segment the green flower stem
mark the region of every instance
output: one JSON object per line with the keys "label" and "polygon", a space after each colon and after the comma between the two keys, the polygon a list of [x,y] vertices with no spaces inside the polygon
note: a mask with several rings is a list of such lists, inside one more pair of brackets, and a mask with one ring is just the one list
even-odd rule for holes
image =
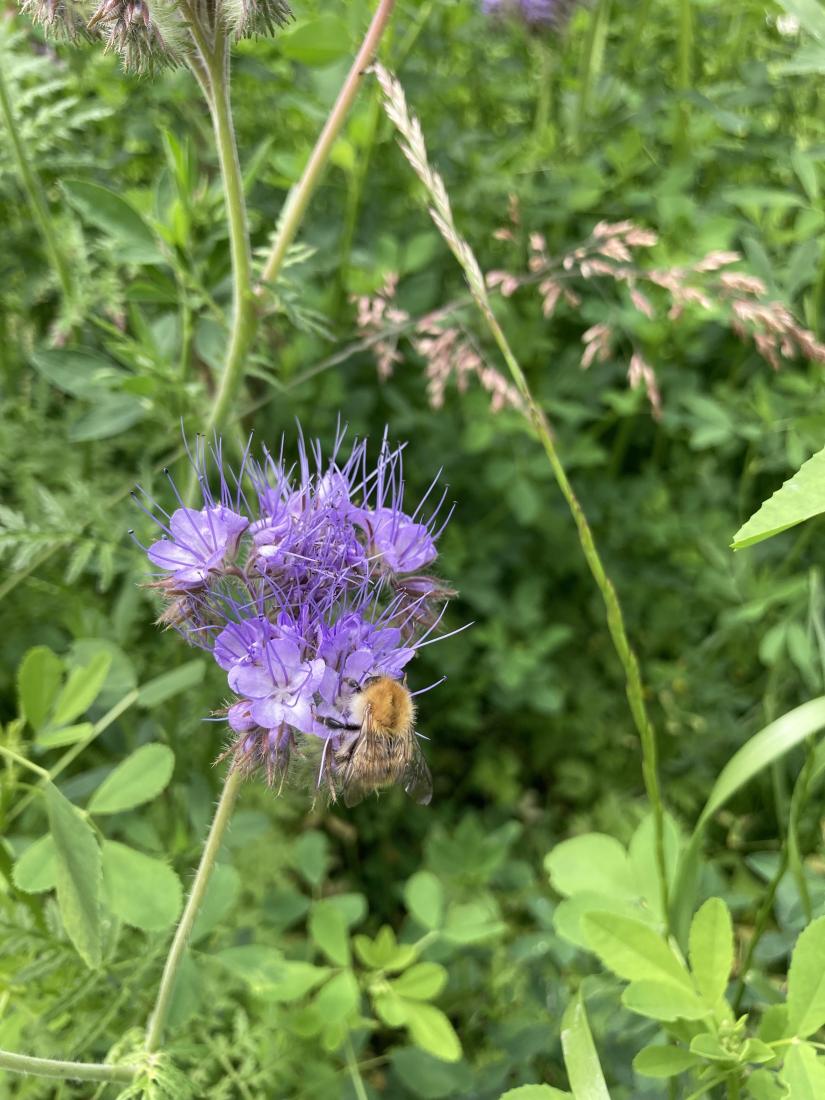
{"label": "green flower stem", "polygon": [[346,1056],[347,1066],[355,1093],[358,1100],[368,1100],[367,1094],[355,1055],[350,1037],[348,1036],[346,1043]]}
{"label": "green flower stem", "polygon": [[395,0],[379,0],[378,6],[360,48],[313,150],[300,181],[289,192],[279,222],[275,238],[261,275],[261,284],[270,284],[275,281],[281,269],[288,249],[295,237],[312,195],[353,102],[394,7]]}
{"label": "green flower stem", "polygon": [[621,608],[615,588],[606,572],[585,514],[569,480],[555,445],[550,427],[543,412],[535,402],[524,375],[495,316],[485,293],[478,293],[470,282],[472,291],[523,399],[551,466],[555,478],[574,520],[583,554],[601,594],[606,612],[609,632],[626,677],[626,692],[632,716],[641,741],[643,782],[653,811],[656,859],[662,910],[665,921],[669,923],[668,887],[664,843],[664,808],[658,776],[658,753],[655,731],[647,713],[638,661],[629,641]]}
{"label": "green flower stem", "polygon": [[146,1048],[147,1053],[154,1053],[161,1043],[179,970],[193,926],[201,905],[214,868],[224,835],[228,826],[243,778],[239,769],[230,766],[186,905],[175,933],[165,964],[154,1008],[147,1027]]}
{"label": "green flower stem", "polygon": [[207,436],[219,431],[225,424],[241,382],[247,355],[255,334],[257,323],[252,284],[252,265],[243,182],[231,112],[229,70],[229,45],[225,35],[219,33],[214,52],[208,60],[211,95],[209,99],[223,184],[229,231],[233,278],[233,320],[223,371],[206,429]]}
{"label": "green flower stem", "polygon": [[40,180],[35,170],[29,162],[18,131],[12,108],[7,86],[0,66],[0,110],[8,132],[13,153],[22,185],[28,199],[33,218],[41,234],[51,263],[60,283],[64,297],[69,301],[73,296],[73,290],[70,266],[60,247],[58,233],[52,220]]}
{"label": "green flower stem", "polygon": [[132,1082],[142,1067],[131,1065],[113,1065],[64,1061],[26,1056],[5,1051],[0,1051],[0,1069],[20,1073],[53,1078],[113,1082]]}
{"label": "green flower stem", "polygon": [[30,770],[46,780],[50,778],[48,771],[40,766],[35,764],[16,752],[4,746],[0,746],[0,754],[15,763],[19,766]]}

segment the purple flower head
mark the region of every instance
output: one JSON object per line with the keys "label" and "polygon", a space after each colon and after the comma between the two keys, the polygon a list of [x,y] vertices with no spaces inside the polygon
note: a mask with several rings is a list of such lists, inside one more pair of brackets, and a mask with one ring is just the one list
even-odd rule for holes
{"label": "purple flower head", "polygon": [[234,559],[240,537],[249,525],[249,520],[221,505],[196,511],[190,508],[179,508],[171,515],[164,537],[151,545],[146,552],[150,560],[167,574],[160,583],[171,591],[179,592],[204,587],[210,574],[218,572]]}
{"label": "purple flower head", "polygon": [[[366,442],[357,440],[345,457],[341,432],[327,461],[318,445],[299,441],[295,465],[265,451],[259,461],[246,449],[237,474],[224,467],[219,442],[207,453],[201,441],[191,457],[204,498],[200,510],[190,506],[175,492],[178,507],[170,515],[150,500],[146,509],[164,535],[144,550],[161,575],[154,583],[169,601],[158,622],[175,627],[188,642],[211,651],[233,693],[223,713],[234,738],[228,750],[237,768],[263,770],[271,783],[292,774],[291,761],[310,756],[314,745],[322,755],[318,782],[340,773],[343,758],[358,734],[364,704],[355,698],[372,678],[385,676],[401,681],[418,648],[438,626],[452,590],[427,572],[437,557],[437,543],[446,521],[438,517],[446,494],[435,503],[434,481],[416,507],[406,505],[401,447],[391,448],[384,438],[375,466],[369,466]],[[216,467],[217,489],[211,489],[210,467]]]}
{"label": "purple flower head", "polygon": [[577,0],[482,0],[481,6],[484,14],[494,16],[512,16],[522,21],[529,29],[536,30],[544,29],[561,30],[568,21]]}

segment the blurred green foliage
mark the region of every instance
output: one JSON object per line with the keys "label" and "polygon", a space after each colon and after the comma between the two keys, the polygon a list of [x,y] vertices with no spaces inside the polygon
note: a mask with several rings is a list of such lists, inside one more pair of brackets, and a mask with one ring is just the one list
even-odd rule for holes
{"label": "blurred green foliage", "polygon": [[[302,427],[329,442],[340,416],[354,433],[408,439],[407,478],[416,492],[442,467],[458,508],[442,543],[441,572],[461,590],[447,625],[476,624],[453,640],[421,651],[415,686],[449,676],[419,707],[437,794],[429,810],[411,806],[398,791],[345,813],[248,784],[197,927],[174,1006],[172,1054],[196,1097],[357,1097],[347,1060],[359,1060],[366,1096],[491,1098],[532,1080],[567,1089],[558,1030],[571,991],[581,985],[612,1098],[690,1096],[633,1071],[633,1059],[660,1027],[622,1008],[622,985],[553,919],[575,891],[548,881],[541,860],[562,839],[596,829],[626,846],[645,820],[639,751],[603,614],[568,515],[524,419],[511,409],[491,414],[488,396],[472,383],[433,411],[426,399],[424,366],[410,351],[384,383],[356,328],[352,295],[374,294],[397,272],[397,304],[416,318],[464,296],[460,275],[421,206],[421,195],[368,80],[349,120],[259,335],[239,424],[270,444]],[[212,812],[221,730],[203,721],[222,702],[223,677],[158,628],[144,560],[126,533],[148,527],[127,496],[136,481],[165,501],[162,466],[182,461],[181,430],[201,427],[225,340],[230,288],[226,230],[209,120],[185,70],[150,80],[123,75],[113,58],[85,47],[47,46],[21,17],[0,25],[0,63],[73,272],[74,295],[62,303],[5,143],[0,138],[0,550],[2,743],[48,768],[94,733],[56,780],[61,795],[82,807],[132,754],[162,745],[174,753],[174,773],[150,800],[82,820],[103,853],[103,885],[141,874],[187,883]],[[819,337],[825,325],[825,130],[810,37],[772,2],[690,3],[688,24],[666,0],[579,6],[564,36],[543,38],[484,18],[470,0],[401,1],[381,56],[402,78],[464,231],[485,268],[524,272],[527,235],[541,232],[554,256],[585,241],[598,221],[630,219],[660,235],[648,263],[661,269],[729,249]],[[602,279],[577,282],[581,302],[546,319],[530,287],[497,301],[498,316],[551,423],[625,609],[660,736],[663,791],[674,820],[688,833],[723,765],[756,729],[824,689],[820,519],[736,556],[728,549],[735,530],[823,442],[822,365],[797,360],[775,371],[712,309],[646,318]],[[48,826],[39,801],[15,810],[32,778],[9,764],[0,798],[0,1044],[44,1056],[99,1058],[147,1017],[177,906],[114,907],[99,929],[104,970],[87,970],[60,916],[37,844]],[[735,921],[740,964],[756,923],[761,937],[741,992],[741,1012],[777,1001],[794,941],[806,921],[823,913],[821,815],[815,802],[799,806],[797,866],[780,864],[801,748],[759,775],[712,819],[701,894],[723,898]],[[370,17],[366,0],[334,5],[299,0],[297,25],[272,41],[243,42],[234,53],[233,100],[255,245],[263,251]],[[18,667],[33,646],[50,646],[60,671],[106,666],[98,692],[67,722],[18,718]],[[664,406],[659,421],[625,379],[634,349],[655,368]],[[0,1097],[90,1097],[92,1087],[5,1077]],[[616,334],[607,359],[581,371],[582,333],[605,321]],[[466,310],[456,314],[491,364],[497,356]],[[606,32],[603,54],[592,47],[595,19]],[[495,237],[517,209],[513,241]]]}

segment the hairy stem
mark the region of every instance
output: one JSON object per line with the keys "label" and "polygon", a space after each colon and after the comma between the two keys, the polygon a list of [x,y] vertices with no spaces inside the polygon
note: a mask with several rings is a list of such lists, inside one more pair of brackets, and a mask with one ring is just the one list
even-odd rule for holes
{"label": "hairy stem", "polygon": [[228,772],[186,905],[175,933],[165,964],[154,1008],[147,1027],[146,1044],[147,1054],[156,1051],[161,1043],[178,973],[194,923],[201,905],[217,859],[223,837],[229,824],[242,780],[242,775],[237,769],[231,768]]}
{"label": "hairy stem", "polygon": [[0,1050],[0,1069],[20,1073],[53,1078],[113,1082],[131,1082],[142,1067],[129,1065],[110,1065],[99,1063],[87,1063],[55,1060],[28,1056]]}
{"label": "hairy stem", "polygon": [[274,283],[282,267],[287,250],[294,239],[334,143],[341,129],[392,12],[396,0],[379,0],[378,6],[360,48],[313,150],[300,181],[289,192],[279,222],[275,238],[261,275],[261,284]]}
{"label": "hairy stem", "polygon": [[33,218],[43,239],[50,261],[60,283],[64,297],[69,301],[73,296],[73,287],[69,264],[61,249],[57,230],[52,220],[40,179],[28,159],[17,127],[6,83],[0,65],[0,111],[7,129],[14,158],[19,172],[20,180],[27,197]]}

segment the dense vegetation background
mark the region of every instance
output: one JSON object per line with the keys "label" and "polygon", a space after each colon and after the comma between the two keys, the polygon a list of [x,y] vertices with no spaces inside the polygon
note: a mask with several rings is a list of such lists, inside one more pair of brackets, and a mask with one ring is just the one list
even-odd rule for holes
{"label": "dense vegetation background", "polygon": [[[340,416],[353,434],[409,440],[405,473],[414,495],[442,468],[457,510],[441,544],[439,571],[459,589],[447,626],[476,625],[419,656],[414,681],[448,680],[421,700],[420,723],[436,785],[431,807],[416,807],[398,791],[349,811],[248,783],[177,995],[171,1050],[197,1097],[280,1097],[491,1097],[531,1080],[567,1088],[559,1040],[561,1011],[581,984],[612,1098],[704,1095],[696,1082],[672,1085],[634,1073],[632,1059],[660,1026],[621,1007],[621,983],[559,931],[543,857],[561,839],[596,830],[627,843],[646,815],[638,743],[600,603],[565,506],[527,423],[515,409],[494,410],[476,379],[431,408],[424,362],[403,337],[392,376],[380,380],[352,299],[378,293],[397,274],[396,307],[416,317],[466,297],[462,275],[437,233],[370,79],[353,109],[261,330],[236,422],[262,440],[294,446],[295,424],[329,444]],[[112,656],[106,680],[87,713],[93,724],[124,698],[129,702],[60,776],[60,790],[81,807],[113,767],[142,745],[166,744],[176,757],[172,781],[152,802],[98,820],[105,836],[168,862],[187,884],[217,796],[221,727],[204,721],[226,692],[222,671],[153,625],[158,600],[143,586],[148,565],[126,532],[151,537],[128,495],[137,481],[169,503],[163,465],[185,477],[180,432],[204,425],[229,297],[227,236],[209,118],[186,68],[137,78],[97,48],[48,43],[12,8],[0,22],[0,61],[20,131],[70,259],[71,297],[64,298],[36,232],[8,137],[0,127],[0,484],[0,698],[12,748],[32,740],[18,724],[18,666],[31,646],[49,646],[70,669],[104,650]],[[451,196],[457,221],[486,269],[527,275],[531,233],[556,257],[587,241],[598,222],[631,220],[659,238],[633,255],[640,268],[664,270],[728,250],[817,336],[825,325],[822,170],[825,140],[818,72],[794,4],[620,1],[576,8],[564,32],[529,33],[517,20],[491,21],[469,0],[400,2],[380,55],[399,74]],[[823,441],[822,364],[792,355],[775,368],[732,328],[730,306],[716,295],[670,318],[665,290],[647,287],[656,311],[648,318],[614,279],[596,275],[567,282],[578,297],[545,317],[534,285],[496,299],[497,314],[547,415],[624,607],[660,740],[662,788],[673,820],[689,831],[722,765],[758,728],[823,690],[823,598],[817,521],[735,556],[728,546],[739,524]],[[0,807],[0,1032],[3,1047],[54,1057],[101,1059],[119,1038],[146,1021],[176,910],[112,926],[103,969],[90,971],[66,937],[52,893],[21,889],[9,868],[47,826],[37,800],[15,812],[31,778],[8,764]],[[462,1060],[445,1062],[389,1024],[324,1031],[310,996],[287,997],[266,970],[278,957],[319,962],[313,906],[335,894],[351,931],[374,937],[383,924],[411,943],[427,928],[404,885],[422,869],[433,874],[463,933],[436,943],[425,957],[448,967],[449,983],[437,999],[462,1040]],[[294,25],[274,38],[241,42],[233,56],[233,103],[255,245],[263,250],[369,21],[370,4],[299,1]],[[758,776],[711,821],[704,893],[723,897],[734,914],[741,965],[787,830],[790,792],[804,760],[801,748]],[[740,1008],[778,1000],[791,948],[807,918],[793,877],[778,875]],[[814,917],[823,912],[820,808],[814,797],[796,823]],[[127,200],[159,234],[170,262],[156,262],[139,226],[126,238],[98,187]],[[5,1075],[0,1097],[90,1097],[94,1088]],[[456,321],[483,359],[499,368],[498,352],[465,302]],[[626,375],[634,352],[655,369],[661,416]],[[604,355],[582,370],[583,333],[604,322],[612,334]],[[29,746],[30,759],[52,769],[66,742]],[[177,669],[169,690],[135,696],[134,687]],[[347,1071],[350,1030],[364,1083]]]}

